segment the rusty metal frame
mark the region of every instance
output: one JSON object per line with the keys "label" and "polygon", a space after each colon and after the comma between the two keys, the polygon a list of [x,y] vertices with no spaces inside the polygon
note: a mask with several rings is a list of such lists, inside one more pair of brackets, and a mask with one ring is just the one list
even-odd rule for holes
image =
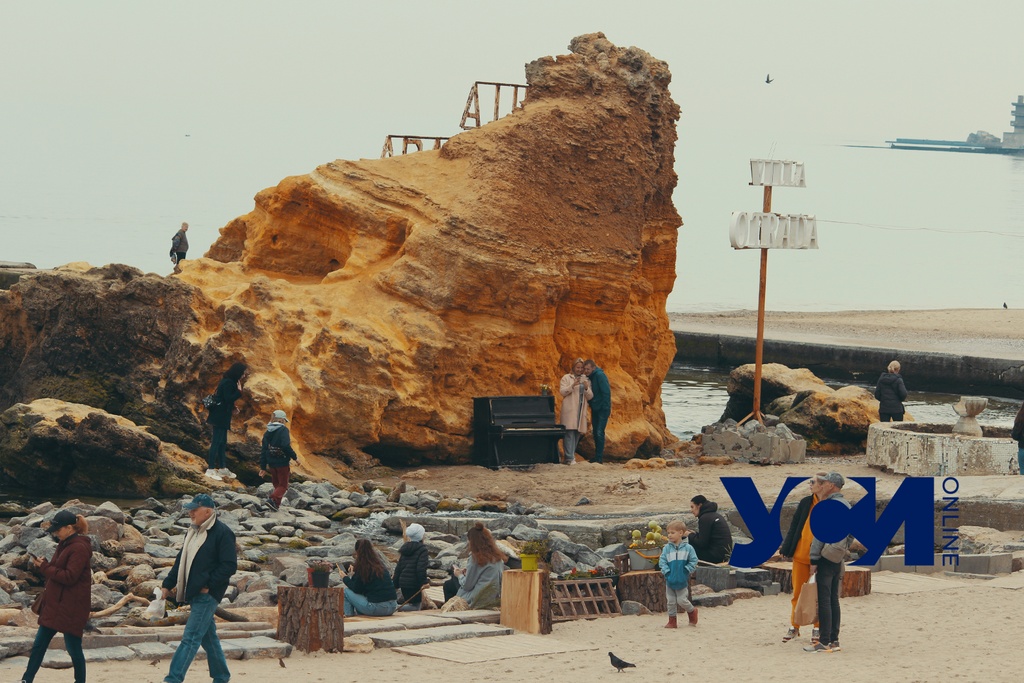
{"label": "rusty metal frame", "polygon": [[[471,88],[459,127],[465,130],[482,126],[479,96],[479,86],[491,86],[495,87],[493,114],[492,122],[499,118],[501,91],[502,87],[512,88],[512,110],[521,109],[528,93],[528,85],[520,84],[476,81]],[[469,120],[473,121],[476,125],[466,125]],[[520,89],[523,93],[520,98]]]}
{"label": "rusty metal frame", "polygon": [[414,147],[416,151],[423,151],[423,143],[426,141],[433,141],[433,145],[431,149],[436,150],[440,149],[444,141],[447,141],[450,137],[440,136],[398,135],[387,135],[383,147],[380,158],[385,158],[395,156],[393,140],[400,139],[402,143],[401,152],[402,155],[409,154],[409,147]]}

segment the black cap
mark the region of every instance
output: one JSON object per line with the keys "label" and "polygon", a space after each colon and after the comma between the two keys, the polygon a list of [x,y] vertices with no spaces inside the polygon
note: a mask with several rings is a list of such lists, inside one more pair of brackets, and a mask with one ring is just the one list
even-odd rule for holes
{"label": "black cap", "polygon": [[59,529],[69,525],[74,525],[77,521],[77,515],[67,510],[59,510],[52,519],[48,530],[51,534]]}

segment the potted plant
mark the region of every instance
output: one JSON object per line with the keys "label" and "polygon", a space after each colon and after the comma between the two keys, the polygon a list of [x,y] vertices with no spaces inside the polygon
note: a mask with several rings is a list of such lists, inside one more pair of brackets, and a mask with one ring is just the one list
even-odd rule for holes
{"label": "potted plant", "polygon": [[631,535],[631,541],[628,547],[630,559],[630,570],[637,571],[655,569],[660,558],[661,551],[668,539],[662,535],[662,529],[656,521],[652,520],[648,523],[648,530],[645,535],[641,530],[632,530]]}
{"label": "potted plant", "polygon": [[333,566],[331,563],[319,560],[309,562],[307,570],[309,586],[316,588],[325,588],[329,587],[329,579]]}
{"label": "potted plant", "polygon": [[542,540],[535,540],[526,542],[522,547],[520,551],[520,556],[523,571],[537,571],[540,558],[546,554],[548,550],[548,542],[546,538]]}
{"label": "potted plant", "polygon": [[542,396],[546,396],[551,394],[551,390],[549,384],[540,384],[540,392]]}

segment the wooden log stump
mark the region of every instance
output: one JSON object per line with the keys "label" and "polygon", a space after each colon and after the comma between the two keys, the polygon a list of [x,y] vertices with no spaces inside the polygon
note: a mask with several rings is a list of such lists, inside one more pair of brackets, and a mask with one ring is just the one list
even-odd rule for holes
{"label": "wooden log stump", "polygon": [[667,612],[667,606],[664,575],[658,570],[641,570],[643,571],[628,572],[620,575],[618,583],[618,594],[620,602],[628,600],[639,602],[653,612]]}
{"label": "wooden log stump", "polygon": [[843,576],[841,597],[855,597],[869,595],[871,592],[871,571],[869,567],[853,566],[847,565]]}
{"label": "wooden log stump", "polygon": [[[855,597],[869,595],[871,591],[871,572],[869,567],[852,566],[848,564],[845,569],[841,593],[842,597]],[[762,567],[769,570],[772,581],[779,582],[783,593],[793,593],[792,580],[792,562],[786,561],[764,563]]]}
{"label": "wooden log stump", "polygon": [[335,588],[321,588],[278,586],[278,639],[291,644],[302,652],[312,652],[322,650],[328,652],[342,652],[344,632],[343,614],[344,604],[344,588],[340,586]]}
{"label": "wooden log stump", "polygon": [[537,634],[550,634],[552,629],[551,602],[549,583],[549,572],[543,569],[538,571],[506,570],[502,575],[502,584],[500,618],[500,624],[528,633]]}

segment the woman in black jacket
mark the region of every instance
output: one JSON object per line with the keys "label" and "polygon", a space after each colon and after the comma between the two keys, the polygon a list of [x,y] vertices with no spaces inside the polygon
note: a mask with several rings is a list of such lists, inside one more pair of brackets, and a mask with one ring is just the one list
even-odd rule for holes
{"label": "woman in black jacket", "polygon": [[346,588],[344,592],[344,616],[353,616],[360,614],[372,616],[389,616],[397,610],[397,594],[386,567],[370,541],[360,538],[356,543],[354,563],[349,567],[347,575],[342,578]]}
{"label": "woman in black jacket", "polygon": [[881,422],[900,421],[904,419],[905,408],[902,402],[907,398],[908,393],[900,373],[901,366],[899,362],[894,360],[888,365],[887,372],[881,374],[877,383],[874,395],[879,402],[879,414]]}
{"label": "woman in black jacket", "polygon": [[713,563],[719,563],[729,561],[733,548],[733,542],[730,529],[727,521],[718,511],[717,503],[709,501],[702,495],[697,495],[691,499],[691,512],[697,519],[697,531],[687,531],[688,542],[692,545],[700,560]]}
{"label": "woman in black jacket", "polygon": [[227,436],[232,416],[235,411],[234,403],[241,395],[241,381],[247,370],[247,364],[237,361],[223,375],[214,394],[214,404],[209,407],[209,413],[206,422],[211,425],[212,431],[211,445],[208,454],[208,469],[204,476],[221,482],[225,477],[234,479],[236,475],[226,467],[226,450]]}

